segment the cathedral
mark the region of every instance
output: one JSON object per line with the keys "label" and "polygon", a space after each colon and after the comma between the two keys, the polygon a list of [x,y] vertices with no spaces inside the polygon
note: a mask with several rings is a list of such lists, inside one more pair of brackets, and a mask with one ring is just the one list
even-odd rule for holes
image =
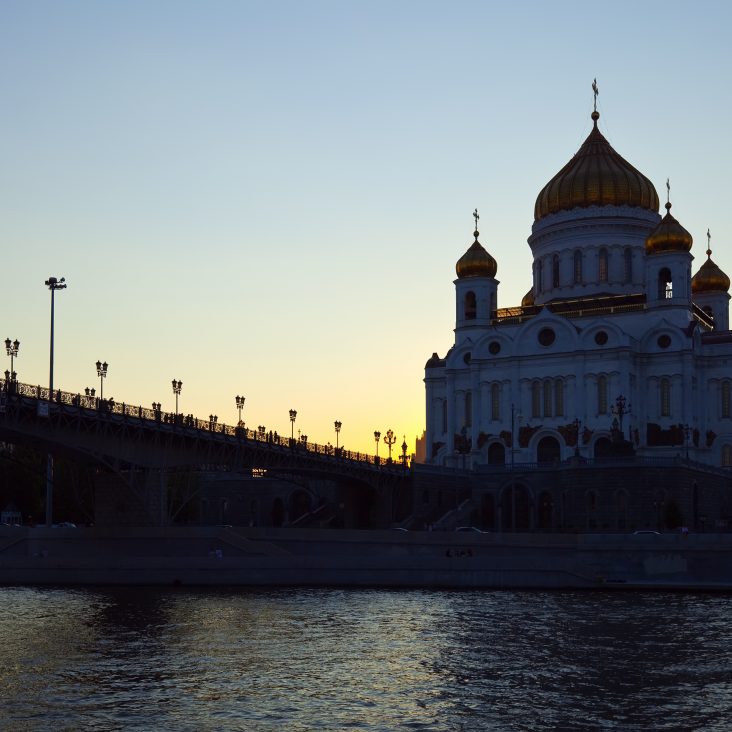
{"label": "cathedral", "polygon": [[554,465],[618,456],[665,462],[683,458],[689,465],[732,466],[732,340],[728,311],[730,278],[713,262],[709,232],[704,261],[693,274],[692,236],[674,216],[668,194],[663,217],[659,213],[659,196],[652,182],[615,151],[598,128],[599,112],[592,111],[593,129],[574,156],[538,193],[529,243],[533,256],[532,287],[517,307],[498,307],[498,263],[479,241],[477,210],[474,240],[455,266],[455,343],[443,357],[434,353],[425,366],[426,404],[425,463],[482,472],[493,466]]}

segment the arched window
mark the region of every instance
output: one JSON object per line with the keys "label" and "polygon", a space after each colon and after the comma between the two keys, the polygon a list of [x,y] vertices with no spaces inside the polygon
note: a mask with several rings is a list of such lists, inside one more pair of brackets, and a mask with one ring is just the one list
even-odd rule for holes
{"label": "arched window", "polygon": [[671,394],[670,381],[667,377],[660,380],[660,414],[667,417],[671,415]]}
{"label": "arched window", "polygon": [[548,379],[543,382],[543,400],[544,416],[548,417],[552,416],[552,381]]}
{"label": "arched window", "polygon": [[730,418],[732,415],[731,392],[731,388],[729,379],[722,382],[721,389],[721,418]]}
{"label": "arched window", "polygon": [[541,417],[541,383],[538,381],[534,381],[532,384],[532,417]]}
{"label": "arched window", "polygon": [[466,320],[471,320],[476,318],[477,305],[476,300],[476,296],[474,292],[469,291],[465,294],[464,307],[464,316]]}
{"label": "arched window", "polygon": [[671,299],[673,296],[673,288],[671,272],[668,268],[664,268],[659,271],[658,280],[658,299]]}
{"label": "arched window", "polygon": [[465,395],[465,427],[472,427],[472,391],[467,391]]}
{"label": "arched window", "polygon": [[555,416],[564,416],[564,400],[563,379],[556,379],[554,382],[554,388]]}
{"label": "arched window", "polygon": [[494,383],[491,387],[491,420],[500,420],[500,389],[498,384]]}
{"label": "arched window", "polygon": [[626,247],[624,251],[624,279],[625,283],[631,283],[633,279],[633,255],[632,248]]}
{"label": "arched window", "polygon": [[608,282],[608,252],[606,248],[599,249],[598,270],[598,280],[601,282]]}
{"label": "arched window", "polygon": [[732,445],[728,444],[724,444],[722,447],[722,467],[732,467]]}
{"label": "arched window", "polygon": [[447,399],[442,400],[442,433],[445,434],[448,428],[448,421],[447,417],[448,411]]}
{"label": "arched window", "polygon": [[607,379],[603,374],[597,378],[597,408],[598,414],[608,414],[607,384]]}
{"label": "arched window", "polygon": [[559,287],[560,283],[560,263],[558,254],[554,254],[552,258],[552,279],[553,287],[555,288]]}
{"label": "arched window", "polygon": [[578,249],[574,253],[574,284],[581,284],[583,277],[583,258],[582,251]]}

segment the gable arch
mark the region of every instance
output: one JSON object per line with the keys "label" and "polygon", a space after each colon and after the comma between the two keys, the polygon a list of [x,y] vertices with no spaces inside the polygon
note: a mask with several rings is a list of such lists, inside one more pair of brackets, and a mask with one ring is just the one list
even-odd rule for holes
{"label": "gable arch", "polygon": [[[622,329],[615,324],[608,321],[599,321],[582,331],[579,335],[579,344],[584,349],[595,350],[599,348],[611,348],[628,344],[629,337]],[[603,332],[607,335],[607,341],[601,344],[596,341],[596,337]]]}
{"label": "gable arch", "polygon": [[[514,355],[514,340],[505,334],[489,333],[479,339],[475,345],[474,352],[474,357],[482,359],[486,359],[490,360]],[[493,343],[498,344],[499,349],[497,353],[495,352],[496,348]]]}
{"label": "gable arch", "polygon": [[[578,333],[576,329],[570,322],[543,309],[540,314],[520,327],[515,339],[515,355],[534,355],[538,353],[564,352],[575,351],[578,345]],[[553,341],[548,345],[539,341],[540,333],[548,329],[554,333]]]}

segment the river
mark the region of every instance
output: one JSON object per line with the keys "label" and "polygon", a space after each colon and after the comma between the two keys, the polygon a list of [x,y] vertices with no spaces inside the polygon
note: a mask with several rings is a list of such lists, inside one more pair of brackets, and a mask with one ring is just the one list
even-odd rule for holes
{"label": "river", "polygon": [[130,588],[65,589],[0,587],[0,730],[352,730],[729,730],[732,726],[732,596],[708,594],[489,591],[479,592],[304,589],[255,591]]}

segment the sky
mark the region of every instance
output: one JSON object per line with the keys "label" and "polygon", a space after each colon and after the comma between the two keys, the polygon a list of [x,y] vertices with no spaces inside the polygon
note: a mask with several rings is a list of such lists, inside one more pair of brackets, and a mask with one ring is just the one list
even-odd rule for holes
{"label": "sky", "polygon": [[353,450],[375,451],[374,430],[406,436],[410,451],[424,428],[424,364],[434,351],[443,357],[453,341],[455,264],[472,242],[473,209],[480,211],[480,241],[498,261],[498,307],[517,305],[531,285],[530,236],[535,198],[545,183],[571,158],[591,129],[592,79],[597,78],[601,130],[618,152],[653,181],[663,202],[669,177],[674,216],[694,235],[694,272],[703,261],[709,227],[715,263],[732,275],[732,230],[729,219],[732,6],[726,2],[391,2],[99,1],[0,0],[0,241],[3,275],[0,290],[0,339],[19,339],[18,380],[46,386],[49,374],[50,276],[65,277],[69,287],[56,295],[55,387],[74,392],[98,385],[95,362],[109,362],[104,394],[128,403],[175,408],[171,380],[181,379],[180,411],[235,424],[235,395],[245,396],[245,424],[290,433],[289,409],[297,409],[296,429],[317,443],[335,442],[333,422],[342,421],[340,443]]}

